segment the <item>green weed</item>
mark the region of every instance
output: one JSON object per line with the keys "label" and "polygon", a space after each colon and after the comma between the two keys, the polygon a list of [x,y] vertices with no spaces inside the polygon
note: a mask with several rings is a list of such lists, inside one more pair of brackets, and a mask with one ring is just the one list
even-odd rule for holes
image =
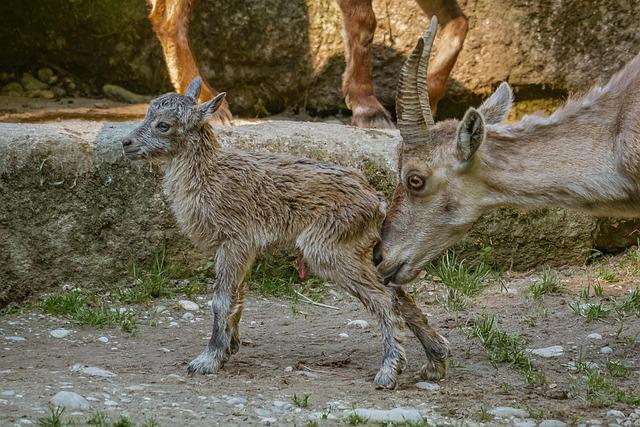
{"label": "green weed", "polygon": [[544,383],[544,375],[534,367],[532,361],[526,354],[524,350],[525,341],[523,337],[516,335],[511,335],[498,329],[495,324],[495,316],[486,316],[477,320],[471,331],[472,335],[479,339],[486,350],[493,364],[504,363],[510,364],[521,372],[527,384]]}
{"label": "green weed", "polygon": [[428,268],[429,273],[439,278],[447,288],[444,297],[443,302],[446,308],[450,310],[456,311],[464,309],[468,304],[468,298],[475,296],[480,292],[486,280],[492,271],[488,265],[482,262],[474,266],[467,265],[464,260],[460,260],[454,252],[449,251],[442,257],[436,265],[431,264]]}
{"label": "green weed", "polygon": [[549,268],[544,269],[540,280],[531,285],[527,290],[533,298],[540,299],[543,295],[550,294],[556,294],[561,292],[560,280],[556,272]]}
{"label": "green weed", "polygon": [[115,308],[108,307],[104,300],[96,296],[89,298],[79,290],[74,290],[66,292],[52,294],[46,297],[41,306],[43,311],[48,314],[64,317],[73,323],[84,324],[100,328],[119,326],[123,331],[131,333],[136,330],[137,322],[137,314],[129,310],[125,311]]}
{"label": "green weed", "polygon": [[305,394],[302,398],[294,394],[292,398],[292,401],[294,405],[300,408],[308,408],[309,406],[309,400],[310,396],[309,394]]}

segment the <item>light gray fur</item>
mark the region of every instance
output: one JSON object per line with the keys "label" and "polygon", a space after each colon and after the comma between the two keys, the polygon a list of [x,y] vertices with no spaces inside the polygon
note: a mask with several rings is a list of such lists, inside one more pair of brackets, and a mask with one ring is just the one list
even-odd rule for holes
{"label": "light gray fur", "polygon": [[380,323],[384,347],[382,365],[375,379],[376,386],[393,389],[398,374],[406,364],[403,346],[403,319],[421,341],[429,359],[423,370],[424,376],[432,379],[441,378],[445,374],[448,343],[430,327],[425,316],[403,290],[385,286],[371,261],[373,247],[379,240],[379,230],[384,218],[386,204],[380,194],[370,187],[362,175],[354,170],[314,160],[283,155],[250,153],[221,147],[206,119],[221,103],[222,97],[197,106],[199,81],[193,81],[185,95],[167,94],[153,100],[142,124],[123,140],[124,153],[131,159],[149,158],[161,161],[165,167],[164,188],[181,229],[207,254],[215,255],[216,283],[212,302],[213,328],[211,339],[203,352],[188,365],[190,373],[208,373],[217,371],[239,347],[239,324],[244,298],[243,279],[257,256],[264,251],[275,247],[298,250],[316,275],[342,286],[361,301]]}

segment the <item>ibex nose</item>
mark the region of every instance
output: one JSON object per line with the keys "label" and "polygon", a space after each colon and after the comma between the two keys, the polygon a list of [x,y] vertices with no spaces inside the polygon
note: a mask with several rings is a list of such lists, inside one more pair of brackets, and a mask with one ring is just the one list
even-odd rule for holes
{"label": "ibex nose", "polygon": [[378,266],[383,260],[383,255],[382,246],[381,242],[378,242],[374,248],[373,253],[373,262],[375,266]]}

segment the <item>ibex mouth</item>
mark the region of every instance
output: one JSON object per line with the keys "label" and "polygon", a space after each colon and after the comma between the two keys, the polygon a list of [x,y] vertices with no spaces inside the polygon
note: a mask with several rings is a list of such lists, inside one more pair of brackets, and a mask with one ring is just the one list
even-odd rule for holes
{"label": "ibex mouth", "polygon": [[386,272],[382,272],[383,279],[383,283],[386,287],[389,283],[395,283],[396,279],[397,273],[401,270],[405,263],[403,262],[394,266]]}

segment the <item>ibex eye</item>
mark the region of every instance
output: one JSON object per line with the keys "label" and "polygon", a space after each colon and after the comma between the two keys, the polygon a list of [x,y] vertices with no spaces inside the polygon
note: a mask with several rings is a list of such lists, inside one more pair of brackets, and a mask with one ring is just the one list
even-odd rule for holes
{"label": "ibex eye", "polygon": [[164,122],[158,122],[156,125],[156,129],[160,131],[161,132],[166,132],[170,129],[170,125],[168,123]]}
{"label": "ibex eye", "polygon": [[413,190],[419,190],[423,188],[425,184],[425,180],[421,177],[417,175],[413,174],[407,178],[407,183],[409,188]]}

